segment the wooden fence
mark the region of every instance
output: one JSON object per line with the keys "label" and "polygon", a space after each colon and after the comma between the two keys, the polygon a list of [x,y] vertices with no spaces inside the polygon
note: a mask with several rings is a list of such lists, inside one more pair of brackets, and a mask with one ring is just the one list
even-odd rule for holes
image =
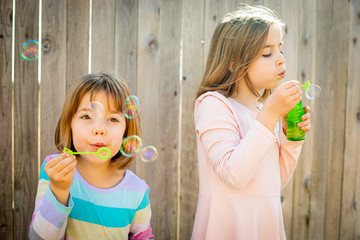
{"label": "wooden fence", "polygon": [[[26,239],[33,210],[40,165],[45,156],[56,151],[53,145],[54,131],[67,90],[81,75],[101,70],[119,73],[129,84],[133,92],[140,98],[142,105],[141,113],[144,145],[155,145],[159,151],[159,157],[155,162],[145,163],[137,159],[132,167],[136,174],[147,181],[151,189],[150,197],[153,214],[151,225],[157,239],[190,239],[197,202],[198,186],[198,174],[193,117],[194,96],[202,75],[212,32],[226,12],[234,10],[238,5],[238,0],[41,0],[0,0],[0,78],[1,82],[0,111],[0,232],[0,239]],[[321,97],[315,101],[304,101],[312,107],[312,129],[308,134],[296,172],[282,195],[285,227],[288,239],[360,239],[360,157],[360,0],[246,0],[250,4],[262,4],[278,11],[286,23],[284,52],[287,63],[287,79],[311,80],[322,87]],[[25,61],[20,55],[21,44],[30,39],[42,41],[42,56],[36,61]]]}

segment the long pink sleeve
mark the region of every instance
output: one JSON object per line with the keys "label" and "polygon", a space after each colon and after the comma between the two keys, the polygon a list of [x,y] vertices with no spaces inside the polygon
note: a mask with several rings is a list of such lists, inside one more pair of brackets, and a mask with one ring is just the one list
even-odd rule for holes
{"label": "long pink sleeve", "polygon": [[301,147],[304,141],[289,141],[286,137],[282,130],[280,132],[280,157],[279,162],[280,166],[281,184],[281,189],[283,189],[289,181],[290,180],[295,169],[301,152]]}

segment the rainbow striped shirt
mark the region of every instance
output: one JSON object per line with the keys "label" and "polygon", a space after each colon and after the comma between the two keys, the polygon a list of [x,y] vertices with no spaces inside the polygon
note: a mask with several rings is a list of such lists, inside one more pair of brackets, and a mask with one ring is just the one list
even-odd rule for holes
{"label": "rainbow striped shirt", "polygon": [[151,212],[149,198],[149,188],[145,181],[139,178],[131,171],[127,169],[123,180],[117,185],[108,189],[103,189],[95,187],[86,182],[77,169],[73,177],[73,182],[70,188],[70,194],[68,206],[65,206],[58,202],[49,187],[50,180],[43,168],[47,162],[59,154],[54,154],[47,157],[42,165],[35,204],[35,208],[30,227],[29,235],[30,239],[139,239],[153,239],[150,224]]}

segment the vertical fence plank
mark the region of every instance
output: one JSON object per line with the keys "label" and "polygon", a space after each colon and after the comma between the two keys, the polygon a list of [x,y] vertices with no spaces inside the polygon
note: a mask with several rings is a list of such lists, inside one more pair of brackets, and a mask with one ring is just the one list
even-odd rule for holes
{"label": "vertical fence plank", "polygon": [[[329,92],[330,58],[328,57],[330,48],[331,16],[331,0],[320,0],[316,2],[316,16],[315,23],[316,38],[315,59],[314,63],[315,69],[315,74],[311,81],[321,86],[322,90],[321,97],[312,102],[313,107],[312,124],[313,139],[312,146],[311,192],[310,211],[309,239],[324,239],[326,192],[326,183],[328,166],[329,130],[329,113],[330,101]],[[307,99],[305,103],[310,102]]]}
{"label": "vertical fence plank", "polygon": [[115,66],[115,50],[114,52],[115,44],[115,0],[93,0],[92,5],[92,12],[91,21],[92,25],[91,36],[91,72],[97,72],[101,71],[113,73],[114,72]]}
{"label": "vertical fence plank", "polygon": [[14,199],[15,203],[14,224],[14,239],[23,239],[27,235],[33,209],[27,205],[35,200],[37,182],[38,166],[38,70],[38,61],[26,61],[20,55],[20,51],[24,42],[33,39],[38,40],[38,28],[39,24],[38,11],[39,5],[38,1],[16,1],[15,40],[15,48],[14,65],[15,69],[14,80],[14,173],[14,186],[15,194]]}
{"label": "vertical fence plank", "polygon": [[[115,7],[115,47],[114,45],[115,53],[115,65],[114,67],[116,75],[124,80],[128,85],[130,89],[132,94],[137,94],[137,42],[138,0],[116,0]],[[133,161],[132,165],[130,166],[130,170],[135,171],[137,161]]]}
{"label": "vertical fence plank", "polygon": [[41,79],[40,94],[41,98],[40,115],[40,125],[41,133],[40,137],[41,141],[41,155],[40,160],[43,161],[47,155],[51,154],[58,151],[55,147],[54,142],[54,137],[56,126],[62,110],[62,105],[64,101],[66,89],[66,49],[67,45],[66,40],[66,1],[60,1],[42,0],[42,39],[43,51],[41,69]]}
{"label": "vertical fence plank", "polygon": [[[329,114],[325,116],[329,119],[324,119],[325,122],[328,122],[329,144],[325,151],[329,151],[327,160],[328,168],[327,174],[326,199],[324,239],[340,239],[340,234],[341,200],[341,196],[343,173],[344,151],[345,123],[346,95],[346,86],[348,59],[348,45],[349,23],[348,19],[349,5],[348,0],[332,1],[332,8],[328,10],[332,17],[329,21],[331,25],[331,31],[328,36],[330,41],[329,46],[324,54],[323,58],[330,58],[329,80],[324,75],[320,85],[329,85],[329,96],[327,100],[329,101]],[[325,146],[319,144],[318,148]],[[320,114],[318,111],[313,114]],[[320,168],[319,171],[325,171]],[[322,73],[319,73],[319,78]],[[315,104],[321,104],[320,102]],[[326,8],[321,9],[326,10]]]}
{"label": "vertical fence plank", "polygon": [[[282,8],[282,12],[279,12],[282,16],[283,21],[285,22],[284,33],[283,41],[284,41],[283,51],[286,62],[287,69],[286,70],[286,76],[285,81],[291,80],[298,79],[299,73],[298,69],[299,69],[298,57],[299,51],[298,47],[299,43],[299,2],[290,2],[286,0],[283,0],[281,8]],[[282,207],[284,219],[285,232],[288,239],[292,239],[292,230],[293,208],[294,180],[294,176],[282,192]]]}
{"label": "vertical fence plank", "polygon": [[[160,57],[159,80],[159,101],[158,124],[159,128],[158,137],[159,159],[154,162],[154,171],[163,172],[162,177],[157,180],[157,200],[158,204],[157,209],[156,218],[162,218],[161,223],[166,224],[157,226],[156,232],[160,239],[176,239],[177,221],[178,211],[177,206],[178,200],[177,196],[178,192],[178,173],[179,149],[180,145],[179,140],[179,122],[180,92],[179,84],[180,74],[181,31],[182,23],[182,13],[180,10],[182,6],[182,0],[166,0],[161,2],[160,17],[160,38],[159,51]],[[144,125],[144,132],[151,126]],[[149,143],[144,142],[145,146],[152,144],[151,140]]]}
{"label": "vertical fence plank", "polygon": [[137,66],[136,68],[137,60],[137,32],[138,24],[137,26],[138,14],[138,0],[116,0],[116,12],[115,35],[115,72],[121,76],[125,80],[129,86],[133,94],[136,94],[137,86]]}
{"label": "vertical fence plank", "polygon": [[67,66],[66,75],[67,73],[66,84],[67,90],[83,75],[88,73],[89,69],[89,38],[90,4],[90,0],[68,0],[67,3]]}
{"label": "vertical fence plank", "polygon": [[12,202],[13,198],[12,189],[12,131],[11,133],[12,125],[12,47],[12,27],[13,17],[12,19],[13,6],[12,1],[0,0],[0,89],[0,136],[2,136],[2,140],[0,146],[0,239],[13,239],[13,207]]}
{"label": "vertical fence plank", "polygon": [[[293,239],[300,239],[298,240],[308,239],[309,235],[309,225],[311,214],[310,210],[311,188],[311,182],[312,154],[313,150],[312,145],[313,131],[310,131],[307,135],[297,167],[294,176],[294,191],[292,233]],[[298,47],[299,57],[298,63],[299,73],[298,80],[303,83],[308,79],[313,79],[314,73],[314,64],[313,60],[315,48],[315,26],[314,22],[315,18],[315,6],[314,2],[309,0],[301,2],[299,16],[299,45],[293,47]]]}
{"label": "vertical fence plank", "polygon": [[350,23],[348,61],[348,78],[346,95],[347,101],[346,112],[344,164],[343,184],[342,195],[341,224],[341,232],[340,239],[360,239],[360,215],[358,209],[360,205],[360,189],[359,191],[360,183],[360,142],[359,138],[360,134],[360,100],[359,95],[360,89],[360,85],[359,81],[360,77],[360,71],[358,63],[360,62],[360,51],[359,47],[360,37],[360,23],[359,19],[360,7],[360,2],[356,0],[352,0],[350,3]]}
{"label": "vertical fence plank", "polygon": [[178,122],[178,109],[177,84],[179,77],[179,64],[180,42],[178,29],[181,29],[180,14],[181,1],[167,1],[161,2],[154,0],[139,1],[138,22],[138,32],[137,93],[142,103],[141,118],[143,129],[143,142],[144,146],[153,145],[159,148],[159,157],[155,162],[149,163],[145,163],[137,160],[136,167],[136,173],[141,177],[147,181],[151,189],[150,198],[153,214],[152,221],[151,221],[155,236],[159,239],[176,239],[176,224],[177,165],[177,156],[178,140],[177,136]]}
{"label": "vertical fence plank", "polygon": [[198,1],[184,0],[183,5],[182,49],[182,59],[181,100],[181,117],[180,136],[181,146],[180,150],[181,172],[181,185],[180,192],[181,196],[180,207],[180,239],[185,240],[191,237],[197,204],[198,194],[198,165],[196,147],[196,142],[193,111],[196,92],[202,77],[204,58],[204,11],[205,5],[204,1]]}
{"label": "vertical fence plank", "polygon": [[[143,144],[151,144],[156,146],[159,142],[159,108],[159,87],[159,73],[160,63],[159,48],[160,34],[160,14],[161,8],[159,0],[147,0],[145,1],[139,1],[138,16],[138,35],[137,80],[137,93],[142,105],[140,114],[142,127],[142,134]],[[156,238],[163,239],[170,238],[170,229],[161,232],[161,227],[169,223],[164,211],[160,213],[161,205],[167,205],[162,198],[164,194],[163,189],[158,183],[163,176],[155,172],[163,172],[164,168],[155,169],[155,162],[146,165],[140,162],[138,158],[136,160],[136,174],[147,182],[150,187],[150,201],[153,214],[152,215],[151,224]],[[156,162],[163,161],[161,156],[162,152],[159,148],[159,156]]]}

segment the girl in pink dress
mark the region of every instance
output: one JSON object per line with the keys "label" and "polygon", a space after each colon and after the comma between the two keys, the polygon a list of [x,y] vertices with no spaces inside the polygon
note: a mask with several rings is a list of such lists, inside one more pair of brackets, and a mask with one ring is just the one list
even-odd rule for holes
{"label": "girl in pink dress", "polygon": [[[237,11],[227,14],[215,30],[210,47],[205,73],[197,94],[194,116],[196,129],[199,170],[199,195],[192,239],[246,239],[286,239],[284,228],[280,196],[281,191],[290,179],[295,169],[300,154],[303,141],[288,141],[286,137],[287,124],[284,117],[302,98],[298,80],[281,83],[285,75],[285,60],[282,53],[282,30],[283,24],[275,12],[265,7],[245,5]],[[299,127],[306,132],[310,130],[310,109],[307,105]],[[281,117],[282,127],[277,123]]]}

